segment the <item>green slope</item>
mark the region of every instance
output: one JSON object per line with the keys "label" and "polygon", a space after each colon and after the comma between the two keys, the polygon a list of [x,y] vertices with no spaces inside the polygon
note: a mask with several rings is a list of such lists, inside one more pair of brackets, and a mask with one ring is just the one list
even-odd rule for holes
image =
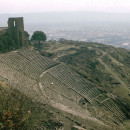
{"label": "green slope", "polygon": [[19,91],[15,89],[12,89],[12,87],[7,85],[3,82],[0,82],[0,129],[9,129],[13,130],[20,129],[28,130],[35,129],[53,129],[60,128],[62,125],[50,111],[51,111],[51,106],[50,108],[47,104],[43,104],[36,102],[35,102],[30,98],[26,96]]}
{"label": "green slope", "polygon": [[49,57],[57,61],[66,63],[70,67],[92,83],[96,86],[104,91],[108,92],[108,96],[109,96],[122,102],[122,105],[126,108],[129,113],[130,109],[130,95],[129,97],[130,91],[130,51],[128,50],[112,47],[114,46],[108,46],[103,44],[91,43],[72,41],[64,40],[58,42],[52,41],[45,43],[44,42],[41,46],[42,49],[40,49],[41,54]]}
{"label": "green slope", "polygon": [[[50,61],[49,64],[52,68],[47,67],[44,71],[44,64],[47,58],[43,58],[35,53],[31,53],[26,50],[20,50],[9,53],[4,54],[6,55],[1,55],[1,67],[5,61],[5,65],[6,64],[2,74],[6,77],[7,76],[9,81],[11,81],[11,72],[9,75],[8,70],[12,71],[14,74],[18,69],[19,73],[16,73],[14,83],[24,85],[17,87],[21,90],[24,88],[27,88],[23,90],[26,91],[35,90],[31,93],[32,99],[23,94],[22,92],[15,89],[10,91],[10,87],[6,85],[6,82],[1,82],[1,89],[0,94],[1,98],[1,113],[9,111],[13,114],[20,111],[21,119],[23,121],[25,127],[29,128],[33,128],[35,127],[39,129],[42,128],[47,129],[58,128],[63,124],[57,119],[61,119],[65,127],[71,128],[73,125],[81,123],[83,128],[83,122],[88,123],[86,128],[104,129],[98,124],[93,124],[94,122],[87,120],[83,120],[80,118],[70,114],[61,111],[51,107],[45,103],[42,102],[42,104],[32,100],[36,98],[41,96],[42,92],[33,88],[38,86],[31,86],[31,82],[36,83],[32,80],[34,79],[38,82],[39,76],[44,79],[40,80],[44,82],[48,88],[45,94],[49,93],[51,98],[52,94],[50,93],[54,93],[54,97],[62,97],[66,94],[64,90],[63,95],[58,96],[60,91],[61,82],[58,84],[59,81],[53,79],[53,77],[46,74],[52,74],[54,69],[57,73],[55,76],[62,79],[63,73],[65,74],[70,73],[70,75],[66,77],[66,82],[75,78],[68,77],[75,73],[61,64],[60,65],[56,64],[58,62],[53,62],[48,59]],[[98,88],[104,93],[106,93],[109,98],[101,101],[101,104],[106,103],[106,106],[110,98],[114,99],[121,107],[121,109],[125,110],[129,114],[130,103],[129,90],[130,76],[129,61],[130,53],[128,50],[116,48],[111,46],[107,46],[102,44],[67,41],[66,40],[58,42],[52,41],[44,43],[41,46],[39,50],[41,54],[59,62],[63,62],[67,64],[71,68]],[[100,108],[96,109],[97,107],[86,104],[90,113],[92,110],[92,116],[99,116],[96,118],[104,117],[100,120],[103,120],[107,124],[115,125],[115,128],[120,124],[118,120],[116,123],[114,119],[108,120],[110,112],[102,113],[106,116],[100,116],[100,112],[104,109]],[[57,85],[56,87],[54,84],[53,89],[55,86],[55,91],[51,92],[49,89],[51,82]],[[26,74],[27,77],[23,76],[20,80],[17,76],[22,74]],[[77,79],[74,86],[78,85],[78,79]],[[26,62],[26,64],[22,64],[22,60]],[[71,107],[66,109],[70,112]],[[129,127],[127,122],[124,124],[128,126],[125,127]],[[55,104],[56,106],[60,105],[63,107],[61,104]],[[119,126],[121,130],[124,127]],[[36,96],[33,99],[33,94]],[[0,117],[3,117],[2,113]],[[29,76],[31,78],[29,81]],[[71,93],[66,93],[72,95]],[[59,98],[55,100],[60,100]],[[27,70],[24,68],[28,68]],[[62,75],[58,75],[58,73]],[[41,62],[42,59],[44,60]],[[19,67],[22,66],[22,68]],[[113,121],[113,123],[110,122]]]}

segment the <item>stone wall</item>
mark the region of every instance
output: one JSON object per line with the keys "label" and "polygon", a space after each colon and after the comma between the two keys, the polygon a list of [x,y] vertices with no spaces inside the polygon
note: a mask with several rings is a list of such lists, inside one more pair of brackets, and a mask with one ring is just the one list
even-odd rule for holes
{"label": "stone wall", "polygon": [[9,18],[8,21],[8,32],[10,37],[14,40],[16,47],[17,48],[21,48],[19,47],[23,46],[24,42],[24,26],[23,17],[20,17],[16,18]]}

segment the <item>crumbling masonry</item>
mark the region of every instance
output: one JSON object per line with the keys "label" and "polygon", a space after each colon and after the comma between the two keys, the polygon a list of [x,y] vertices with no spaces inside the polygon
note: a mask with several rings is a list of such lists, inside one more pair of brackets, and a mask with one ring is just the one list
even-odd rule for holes
{"label": "crumbling masonry", "polygon": [[16,48],[21,48],[19,47],[23,46],[24,42],[24,26],[23,17],[19,17],[17,18],[9,18],[8,21],[8,32],[10,37],[14,40]]}

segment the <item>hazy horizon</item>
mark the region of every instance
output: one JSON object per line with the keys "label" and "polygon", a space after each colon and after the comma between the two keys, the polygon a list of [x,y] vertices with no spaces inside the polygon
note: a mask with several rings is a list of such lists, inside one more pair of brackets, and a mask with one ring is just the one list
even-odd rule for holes
{"label": "hazy horizon", "polygon": [[108,13],[102,12],[48,12],[40,13],[34,12],[36,13],[28,13],[10,14],[0,14],[0,22],[1,26],[6,25],[7,25],[7,21],[9,17],[24,17],[25,24],[30,24],[30,23],[34,24],[45,23],[63,23],[87,23],[109,23],[107,24],[116,23],[123,23],[125,24],[130,23],[130,13],[114,13],[106,12]]}
{"label": "hazy horizon", "polygon": [[25,14],[34,14],[47,13],[102,13],[106,14],[104,13],[109,14],[130,14],[130,12],[114,12],[100,11],[53,11],[41,12],[37,12],[33,11],[35,12],[27,12],[19,13],[21,12],[15,13],[17,12],[13,13],[15,12],[11,13],[12,12],[5,13],[1,13],[0,11],[0,15],[12,15]]}
{"label": "hazy horizon", "polygon": [[[121,0],[99,0],[98,2],[95,0],[85,0],[87,1],[81,0],[72,0],[65,2],[65,0],[54,0],[52,3],[48,0],[49,1],[33,0],[20,0],[18,1],[14,0],[7,2],[7,0],[3,1],[0,0],[0,4],[3,5],[0,9],[0,26],[3,27],[7,27],[7,22],[9,17],[24,17],[24,20],[25,30],[29,32],[30,35],[32,35],[34,31],[39,30],[43,31],[47,34],[48,40],[52,39],[56,40],[60,38],[63,38],[73,40],[85,41],[96,42],[118,46],[126,48],[130,48],[130,36],[129,38],[130,30],[130,1],[126,0],[125,1],[125,2]],[[49,4],[47,5],[42,3],[46,2]],[[60,8],[57,8],[58,10],[55,8],[60,6]],[[68,9],[72,7],[72,10]],[[57,2],[60,1],[60,3]],[[53,2],[55,1],[56,3]],[[89,4],[86,3],[88,2]]]}
{"label": "hazy horizon", "polygon": [[130,1],[128,0],[92,0],[52,0],[15,0],[0,0],[0,4],[1,6],[0,11],[1,15],[3,13],[25,13],[42,12],[75,12],[86,11],[103,12],[111,12],[130,13]]}

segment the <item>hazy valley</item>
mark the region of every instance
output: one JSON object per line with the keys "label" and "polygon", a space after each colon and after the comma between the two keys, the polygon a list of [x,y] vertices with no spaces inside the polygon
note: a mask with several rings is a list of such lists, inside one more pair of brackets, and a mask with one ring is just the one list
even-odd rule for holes
{"label": "hazy valley", "polygon": [[[25,16],[25,25],[23,22],[23,17],[11,18],[8,19],[8,28],[5,22],[5,18],[7,21],[7,17],[13,17],[18,15],[0,15],[0,17],[4,20],[0,22],[2,26],[7,28],[0,28],[0,129],[16,129],[61,130],[130,130],[130,124],[130,63],[129,24],[123,24],[129,22],[127,15],[122,15],[120,22],[117,14],[115,19],[115,15],[109,14],[105,16],[103,13],[99,13],[97,18],[95,13],[82,14],[78,13],[74,14],[70,12],[69,16],[67,12],[64,15],[59,13],[39,14],[41,13],[33,15],[31,14],[20,14]],[[39,30],[43,31],[47,34],[41,32],[37,32],[45,36],[42,40],[40,40],[32,36],[29,37],[28,33],[24,31],[24,28],[32,35],[34,31]],[[48,38],[46,42],[46,34],[47,36]]]}
{"label": "hazy valley", "polygon": [[47,34],[48,40],[52,40],[50,39],[57,40],[63,38],[69,40],[83,41],[101,43],[111,45],[128,49],[130,49],[130,35],[129,37],[130,31],[130,21],[129,14],[111,13],[105,13],[85,12],[74,12],[76,13],[71,12],[65,13],[66,12],[59,13],[55,12],[53,13],[49,12],[51,13],[38,13],[18,14],[1,14],[0,17],[1,20],[0,23],[3,26],[7,26],[6,23],[7,18],[10,17],[24,16],[25,20],[25,30],[28,31],[31,36],[34,31],[39,30],[43,31]]}

